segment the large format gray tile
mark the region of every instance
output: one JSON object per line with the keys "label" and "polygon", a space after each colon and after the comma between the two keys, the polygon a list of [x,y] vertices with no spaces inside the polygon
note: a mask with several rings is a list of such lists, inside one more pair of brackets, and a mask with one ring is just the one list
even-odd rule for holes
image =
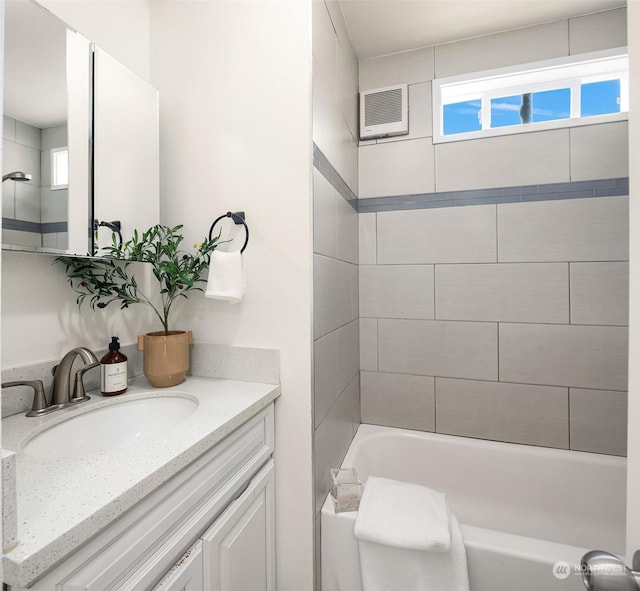
{"label": "large format gray tile", "polygon": [[68,129],[66,124],[42,130],[41,139],[41,149],[46,150],[63,147],[68,145]]}
{"label": "large format gray tile", "polygon": [[353,73],[351,67],[351,52],[346,52],[339,45],[336,49],[336,81],[337,99],[340,112],[349,130],[354,137],[357,137],[359,133],[358,122],[358,111],[359,107],[358,94],[358,81],[352,77]]}
{"label": "large format gray tile", "polygon": [[359,90],[363,91],[401,84],[412,84],[430,81],[434,78],[433,61],[433,47],[429,47],[410,51],[361,61],[359,65]]}
{"label": "large format gray tile", "polygon": [[570,263],[571,291],[571,324],[617,325],[624,326],[628,325],[629,309],[629,266],[627,262],[611,262],[589,263]]}
{"label": "large format gray tile", "polygon": [[577,181],[629,177],[628,126],[628,121],[619,121],[610,123],[577,127],[570,129],[571,155],[571,181]]}
{"label": "large format gray tile", "polygon": [[[41,220],[41,192],[39,187],[26,183],[16,183],[15,211],[17,219],[39,223]],[[64,216],[62,219],[66,219]]]}
{"label": "large format gray tile", "polygon": [[314,343],[314,416],[315,428],[319,425],[339,395],[338,388],[337,349],[337,331],[334,331],[318,339]]}
{"label": "large format gray tile", "polygon": [[374,318],[360,318],[359,322],[360,326],[360,370],[378,371],[378,320]]}
{"label": "large format gray tile", "polygon": [[358,321],[354,320],[348,324],[328,334],[314,342],[314,414],[316,426],[323,420],[326,414],[348,385],[359,372],[359,334]]}
{"label": "large format gray tile", "polygon": [[376,250],[376,213],[362,213],[358,215],[359,229],[359,261],[360,265],[373,265],[377,263]]}
{"label": "large format gray tile", "polygon": [[340,466],[360,422],[360,395],[359,376],[356,376],[327,414],[325,418],[315,430],[314,435],[314,464],[316,512],[320,510],[323,501],[329,489],[330,476],[329,470]]}
{"label": "large format gray tile", "polygon": [[20,144],[40,151],[42,149],[41,144],[41,130],[34,126],[25,123],[21,121],[16,120],[16,142]]}
{"label": "large format gray tile", "polygon": [[508,382],[564,386],[623,391],[627,389],[627,345],[628,331],[625,327],[571,326],[524,324],[499,324],[500,380]]}
{"label": "large format gray tile", "polygon": [[564,182],[571,180],[569,174],[569,129],[559,129],[550,131],[534,132],[476,139],[475,140],[440,143],[435,146],[436,176],[436,188],[437,192],[549,183]]}
{"label": "large format gray tile", "polygon": [[496,205],[491,205],[405,211],[381,212],[377,214],[377,264],[471,263],[496,262]]}
{"label": "large format gray tile", "polygon": [[313,232],[314,252],[325,256],[337,258],[337,241],[336,204],[335,189],[328,181],[315,167],[313,170]]}
{"label": "large format gray tile", "polygon": [[378,336],[379,370],[383,372],[435,376],[496,380],[498,375],[497,358],[497,326],[492,323],[381,319],[378,322]]}
{"label": "large format gray tile", "polygon": [[503,262],[586,261],[628,260],[628,197],[603,197],[597,198],[508,204],[498,205],[498,261]]}
{"label": "large format gray tile", "polygon": [[15,142],[16,138],[16,120],[9,116],[3,114],[3,138],[10,141]]}
{"label": "large format gray tile", "polygon": [[358,161],[359,197],[364,198],[373,197],[429,193],[434,191],[434,148],[432,142],[428,137],[410,140],[362,146],[358,148]]}
{"label": "large format gray tile", "polygon": [[592,390],[580,389],[570,389],[570,443],[571,449],[590,452],[620,455],[626,455],[627,447],[627,400],[628,396],[626,392]]}
{"label": "large format gray tile", "polygon": [[360,317],[409,318],[434,319],[434,269],[433,265],[366,265],[360,267]]}
{"label": "large format gray tile", "polygon": [[359,343],[359,322],[357,319],[344,326],[337,330],[338,335],[337,346],[337,381],[339,393],[343,392],[359,372],[360,366],[359,360],[360,356]]}
{"label": "large format gray tile", "polygon": [[566,19],[474,38],[435,47],[435,74],[438,78],[537,61],[568,55],[568,25]]}
{"label": "large format gray tile", "polygon": [[435,266],[436,319],[554,323],[569,323],[569,292],[568,267],[566,263],[515,263],[511,264],[443,265]]}
{"label": "large format gray tile", "polygon": [[573,55],[612,48],[623,47],[627,45],[627,27],[626,8],[623,7],[588,15],[569,19],[570,54]]}
{"label": "large format gray tile", "polygon": [[11,171],[22,171],[32,175],[32,180],[22,184],[28,184],[39,187],[41,184],[40,178],[41,174],[41,152],[37,149],[29,147],[13,142],[4,142],[2,155],[3,161],[3,169]]}
{"label": "large format gray tile", "polygon": [[358,314],[358,266],[316,254],[314,258],[313,284],[314,294],[314,338],[316,339],[357,318]]}
{"label": "large format gray tile", "polygon": [[366,423],[426,431],[434,431],[435,427],[434,396],[434,377],[366,372],[361,372],[361,404],[362,422]]}
{"label": "large format gray tile", "polygon": [[351,43],[349,32],[346,25],[343,14],[343,10],[340,2],[336,0],[327,0],[326,5],[329,12],[332,24],[335,30],[338,43],[340,48],[344,54],[349,65],[350,74],[353,80],[354,86],[358,85],[358,62]]}
{"label": "large format gray tile", "polygon": [[359,243],[358,214],[353,208],[342,196],[335,192],[334,195],[336,211],[337,245],[337,258],[357,265],[359,261]]}
{"label": "large format gray tile", "polygon": [[568,388],[516,384],[510,383],[447,379],[437,378],[436,383],[436,430],[440,433],[519,443],[562,448],[567,448],[569,443],[568,430]]}

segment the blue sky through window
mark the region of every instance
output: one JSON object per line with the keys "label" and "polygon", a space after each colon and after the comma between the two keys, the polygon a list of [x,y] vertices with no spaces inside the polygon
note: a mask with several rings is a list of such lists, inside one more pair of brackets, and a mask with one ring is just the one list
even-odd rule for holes
{"label": "blue sky through window", "polygon": [[[581,84],[580,103],[581,117],[586,117],[620,112],[620,79]],[[571,88],[561,88],[532,93],[532,123],[570,118],[571,106]],[[482,130],[480,118],[481,99],[443,105],[443,135],[449,135]],[[495,128],[522,125],[520,110],[522,103],[522,94],[490,99],[490,127]]]}
{"label": "blue sky through window", "polygon": [[454,134],[481,130],[480,116],[481,100],[475,100],[443,105],[443,127],[444,135]]}
{"label": "blue sky through window", "polygon": [[583,117],[620,112],[620,106],[619,102],[620,92],[620,80],[605,81],[583,84],[581,86],[581,113]]}
{"label": "blue sky through window", "polygon": [[522,100],[522,95],[514,95],[516,96],[502,97],[491,100],[491,128],[510,126],[513,125],[520,125],[522,122],[520,115],[520,111]]}
{"label": "blue sky through window", "polygon": [[571,93],[569,88],[565,88],[533,93],[533,98],[532,121],[535,122],[570,118],[570,109]]}

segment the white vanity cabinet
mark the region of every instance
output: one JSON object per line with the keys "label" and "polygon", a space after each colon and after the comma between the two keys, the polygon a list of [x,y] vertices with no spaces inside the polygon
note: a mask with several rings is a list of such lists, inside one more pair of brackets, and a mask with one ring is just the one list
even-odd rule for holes
{"label": "white vanity cabinet", "polygon": [[[273,426],[273,405],[272,403],[180,472],[153,491],[29,588],[34,591],[215,591],[275,591],[274,523]],[[12,591],[25,588],[8,587]]]}

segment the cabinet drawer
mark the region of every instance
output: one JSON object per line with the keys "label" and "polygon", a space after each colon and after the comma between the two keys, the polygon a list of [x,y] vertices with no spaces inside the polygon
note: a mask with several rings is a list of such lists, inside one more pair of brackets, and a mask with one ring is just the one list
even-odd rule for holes
{"label": "cabinet drawer", "polygon": [[144,499],[32,588],[36,591],[55,589],[59,591],[129,591],[152,588],[191,545],[239,493],[273,453],[273,405],[270,405]]}

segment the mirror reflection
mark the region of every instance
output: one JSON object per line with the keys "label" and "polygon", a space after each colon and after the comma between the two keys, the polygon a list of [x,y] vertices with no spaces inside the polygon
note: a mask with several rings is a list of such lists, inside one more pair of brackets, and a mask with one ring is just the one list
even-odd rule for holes
{"label": "mirror reflection", "polygon": [[3,196],[2,245],[4,249],[33,251],[58,254],[99,255],[102,246],[112,243],[113,237],[129,239],[135,229],[145,229],[159,222],[159,168],[158,93],[154,87],[39,5],[29,0],[8,0],[5,5],[5,90],[2,181]]}
{"label": "mirror reflection", "polygon": [[[5,4],[5,68],[3,138],[3,244],[23,249],[68,251],[74,239],[69,223],[69,208],[78,199],[85,217],[88,213],[88,184],[75,186],[70,168],[69,147],[69,108],[70,98],[67,91],[67,79],[75,77],[67,69],[80,64],[67,53],[78,49],[77,34],[67,29],[64,23],[42,8],[29,2],[13,0]],[[89,42],[80,39],[80,63],[89,64]],[[81,240],[82,252],[86,252],[86,232]],[[88,135],[88,120],[84,126]],[[88,178],[88,171],[80,175]],[[82,74],[88,79],[88,70]]]}

